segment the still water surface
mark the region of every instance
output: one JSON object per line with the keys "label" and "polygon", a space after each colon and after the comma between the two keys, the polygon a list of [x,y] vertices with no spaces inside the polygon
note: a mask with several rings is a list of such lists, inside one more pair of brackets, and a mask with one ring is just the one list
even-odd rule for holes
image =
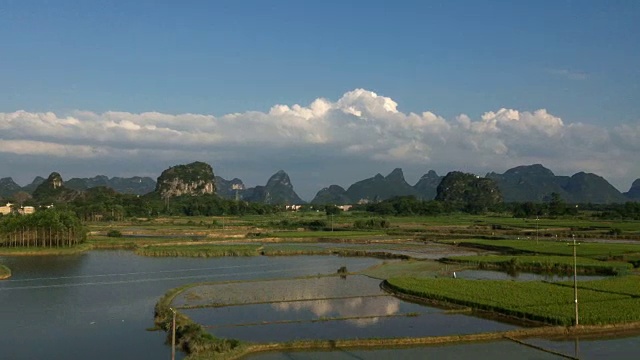
{"label": "still water surface", "polygon": [[342,279],[338,277],[301,279],[285,281],[270,281],[246,284],[231,284],[224,286],[226,292],[239,293],[232,286],[242,287],[249,285],[259,289],[266,285],[272,288],[264,287],[258,300],[269,299],[267,303],[242,305],[242,300],[237,305],[186,310],[182,310],[195,321],[209,327],[211,333],[218,337],[233,338],[256,342],[275,342],[308,339],[337,339],[436,336],[510,330],[517,326],[462,314],[449,314],[441,309],[407,302],[386,294],[379,288],[380,280],[358,275]]}
{"label": "still water surface", "polygon": [[377,264],[380,260],[363,258],[344,258],[329,256],[225,258],[163,258],[141,257],[126,251],[93,251],[82,255],[49,257],[0,257],[0,262],[10,267],[13,274],[11,279],[0,282],[0,359],[157,359],[168,358],[170,350],[164,343],[165,333],[144,331],[153,325],[153,309],[156,302],[168,289],[187,283],[202,281],[279,278],[335,272],[341,265],[355,271]]}
{"label": "still water surface", "polygon": [[[153,308],[157,300],[170,288],[191,282],[282,278],[331,273],[344,265],[351,271],[357,271],[382,262],[375,259],[325,256],[226,258],[162,258],[140,257],[128,251],[93,251],[82,255],[50,257],[0,257],[0,262],[12,268],[13,278],[0,283],[0,359],[169,359],[170,349],[164,343],[165,333],[144,331],[152,326]],[[511,326],[463,315],[448,315],[437,309],[408,303],[386,296],[368,298],[302,301],[298,303],[251,305],[227,308],[209,321],[207,311],[195,316],[205,324],[223,325],[210,331],[216,334],[254,340],[279,340],[281,334],[311,334],[315,338],[429,335],[443,335],[447,333],[488,331]],[[302,352],[261,354],[259,359],[381,359],[396,358],[419,359],[423,358],[476,359],[515,358],[547,359],[553,356],[509,342],[383,350],[347,350],[335,352]],[[587,359],[604,358],[635,359],[640,351],[640,336],[628,338],[580,341],[580,355]],[[255,313],[269,314],[267,319],[307,319],[320,316],[345,316],[354,312],[358,314],[380,315],[419,312],[417,317],[381,317],[360,322],[351,320],[295,324],[281,324],[276,329],[257,325],[244,327],[226,326],[255,320]],[[542,345],[572,354],[573,341],[532,340]]]}
{"label": "still water surface", "polygon": [[[542,274],[521,272],[510,274],[505,272],[488,270],[464,270],[456,273],[457,278],[477,280],[501,280],[524,281],[543,281],[552,282],[573,281],[573,275]],[[606,278],[606,276],[594,275],[577,275],[577,280],[581,281],[598,280]]]}

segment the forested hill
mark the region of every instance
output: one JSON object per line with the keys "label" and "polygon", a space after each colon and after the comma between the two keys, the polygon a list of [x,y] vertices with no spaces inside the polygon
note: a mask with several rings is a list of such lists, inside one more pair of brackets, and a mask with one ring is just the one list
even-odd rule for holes
{"label": "forested hill", "polygon": [[[515,167],[501,174],[493,172],[486,174],[485,178],[493,180],[502,194],[504,202],[530,202],[537,203],[548,202],[552,194],[557,194],[567,203],[587,203],[598,204],[621,203],[629,201],[640,201],[640,179],[636,180],[627,192],[622,193],[601,176],[591,173],[579,172],[571,176],[557,176],[549,169],[540,164],[534,164]],[[226,180],[214,175],[210,165],[202,162],[196,162],[188,165],[178,165],[164,171],[166,186],[173,186],[176,194],[184,192],[191,193],[191,189],[178,189],[178,184],[166,185],[173,181],[167,177],[182,176],[188,183],[190,178],[200,176],[201,190],[194,191],[193,195],[214,193],[222,198],[269,204],[300,204],[305,203],[297,194],[289,175],[283,170],[276,172],[264,186],[246,187],[241,179]],[[334,184],[319,190],[311,203],[319,205],[332,204],[336,205],[364,203],[373,203],[399,196],[413,196],[420,200],[432,200],[436,198],[437,189],[444,177],[431,170],[424,174],[414,186],[406,181],[402,169],[397,168],[385,176],[378,174],[372,177],[357,181],[346,187]],[[148,177],[112,178],[102,175],[89,178],[72,178],[63,183],[68,190],[83,191],[96,187],[103,186],[124,194],[142,195],[153,192],[158,185],[154,180]],[[0,178],[0,200],[14,200],[17,193],[22,198],[34,192],[38,186],[45,182],[45,177],[36,177],[31,184],[21,187],[11,177]]]}

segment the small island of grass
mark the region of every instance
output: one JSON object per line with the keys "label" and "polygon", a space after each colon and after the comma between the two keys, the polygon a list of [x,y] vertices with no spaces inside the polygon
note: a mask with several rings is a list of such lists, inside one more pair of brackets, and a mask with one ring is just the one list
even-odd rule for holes
{"label": "small island of grass", "polygon": [[0,280],[9,279],[7,278],[11,277],[11,270],[7,267],[4,265],[0,264]]}

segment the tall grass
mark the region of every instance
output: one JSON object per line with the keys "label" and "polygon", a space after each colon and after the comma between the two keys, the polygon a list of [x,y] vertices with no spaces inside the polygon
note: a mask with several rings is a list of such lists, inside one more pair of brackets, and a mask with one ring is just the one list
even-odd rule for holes
{"label": "tall grass", "polygon": [[256,244],[246,244],[244,245],[169,245],[165,246],[157,245],[144,247],[136,249],[136,254],[146,256],[169,257],[214,257],[237,256],[257,256],[262,245]]}
{"label": "tall grass", "polygon": [[11,278],[11,271],[7,266],[0,264],[0,280],[9,278],[10,276]]}
{"label": "tall grass", "polygon": [[79,254],[92,249],[92,244],[83,243],[82,244],[70,247],[62,248],[45,248],[23,247],[4,248],[0,248],[0,255],[17,256],[40,256],[63,255],[74,255]]}

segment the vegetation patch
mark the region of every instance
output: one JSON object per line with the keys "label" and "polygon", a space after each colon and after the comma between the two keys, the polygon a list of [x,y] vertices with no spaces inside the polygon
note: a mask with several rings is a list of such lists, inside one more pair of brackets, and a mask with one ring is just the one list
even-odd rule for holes
{"label": "vegetation patch", "polygon": [[[561,241],[512,240],[485,240],[478,239],[472,240],[455,241],[458,245],[463,246],[476,247],[485,249],[505,251],[506,250],[514,250],[519,252],[543,254],[571,256],[573,253],[573,247],[569,246],[569,240]],[[612,258],[616,256],[622,256],[626,254],[631,254],[640,253],[640,244],[603,243],[587,242],[583,242],[578,245],[577,252],[579,256],[583,257],[603,259]]]}
{"label": "vegetation patch", "polygon": [[[482,269],[489,269],[493,268],[511,272],[520,271],[543,273],[549,273],[572,274],[574,270],[574,261],[573,257],[565,256],[537,256],[483,255],[476,256],[461,256],[444,258],[443,261],[475,265]],[[610,261],[601,261],[589,258],[581,258],[576,258],[576,270],[582,274],[594,274],[615,275],[628,273],[627,272],[634,267],[629,263]]]}
{"label": "vegetation patch", "polygon": [[232,245],[201,245],[154,245],[136,249],[136,254],[146,256],[169,257],[213,257],[236,256],[254,256],[258,255],[262,245],[256,244]]}
{"label": "vegetation patch", "polygon": [[[594,281],[579,282],[577,286],[581,289],[586,289],[626,295],[634,297],[640,298],[640,275],[628,275],[630,276],[619,277],[615,277]],[[561,284],[567,286],[573,286],[573,282],[562,282]]]}
{"label": "vegetation patch", "polygon": [[71,247],[50,248],[32,247],[18,247],[4,248],[0,247],[0,255],[9,256],[41,256],[64,255],[77,255],[92,249],[92,245],[85,243]]}
{"label": "vegetation patch", "polygon": [[371,218],[367,219],[359,219],[354,222],[352,226],[356,229],[385,229],[390,227],[390,223],[387,219],[383,218]]}
{"label": "vegetation patch", "polygon": [[27,215],[12,215],[0,217],[0,247],[11,248],[27,248],[31,247],[48,248],[72,248],[84,242],[86,238],[86,230],[78,217],[72,211],[60,211],[52,209],[47,209]]}
{"label": "vegetation patch", "polygon": [[7,266],[0,264],[0,280],[9,279],[7,278],[11,277],[11,271]]}
{"label": "vegetation patch", "polygon": [[382,265],[370,268],[362,272],[362,274],[381,280],[397,277],[433,278],[439,276],[449,274],[454,271],[461,271],[469,266],[454,264],[445,264],[440,262],[427,260],[420,261],[416,260],[409,260],[407,261],[394,261],[384,262]]}
{"label": "vegetation patch", "polygon": [[136,237],[110,237],[98,235],[93,235],[86,241],[95,249],[128,249],[133,250],[147,246],[156,245],[169,245],[178,243],[183,244],[186,246],[190,243],[195,243],[199,240],[194,240],[189,238],[181,237],[152,236]]}
{"label": "vegetation patch", "polygon": [[281,231],[279,232],[269,233],[269,236],[281,238],[361,238],[374,236],[379,235],[385,235],[385,233],[381,231],[311,231]]}
{"label": "vegetation patch", "polygon": [[[544,322],[549,324],[569,326],[574,323],[574,291],[571,287],[542,282],[512,282],[488,280],[473,280],[442,278],[417,278],[402,277],[386,280],[384,285],[390,290],[419,297],[467,306],[479,310],[490,311],[520,319]],[[637,310],[640,306],[640,298],[618,293],[612,293],[587,289],[580,289],[579,294],[580,324],[589,325],[599,325],[640,321],[640,314]]]}
{"label": "vegetation patch", "polygon": [[[188,317],[180,312],[176,312],[175,338],[176,348],[190,355],[207,354],[207,358],[222,354],[229,356],[237,352],[241,352],[246,345],[238,340],[217,338],[212,335],[202,326],[194,322]],[[176,295],[194,285],[186,285],[171,290],[164,295],[158,302],[155,307],[154,321],[156,329],[164,330],[167,334],[166,343],[171,344],[172,340],[173,318],[174,314],[171,308],[171,302]]]}
{"label": "vegetation patch", "polygon": [[272,256],[289,255],[327,255],[331,254],[331,250],[323,247],[300,244],[266,244],[261,251],[262,255]]}
{"label": "vegetation patch", "polygon": [[114,229],[113,230],[109,230],[106,235],[108,237],[113,237],[118,238],[122,237],[122,232],[118,230]]}

